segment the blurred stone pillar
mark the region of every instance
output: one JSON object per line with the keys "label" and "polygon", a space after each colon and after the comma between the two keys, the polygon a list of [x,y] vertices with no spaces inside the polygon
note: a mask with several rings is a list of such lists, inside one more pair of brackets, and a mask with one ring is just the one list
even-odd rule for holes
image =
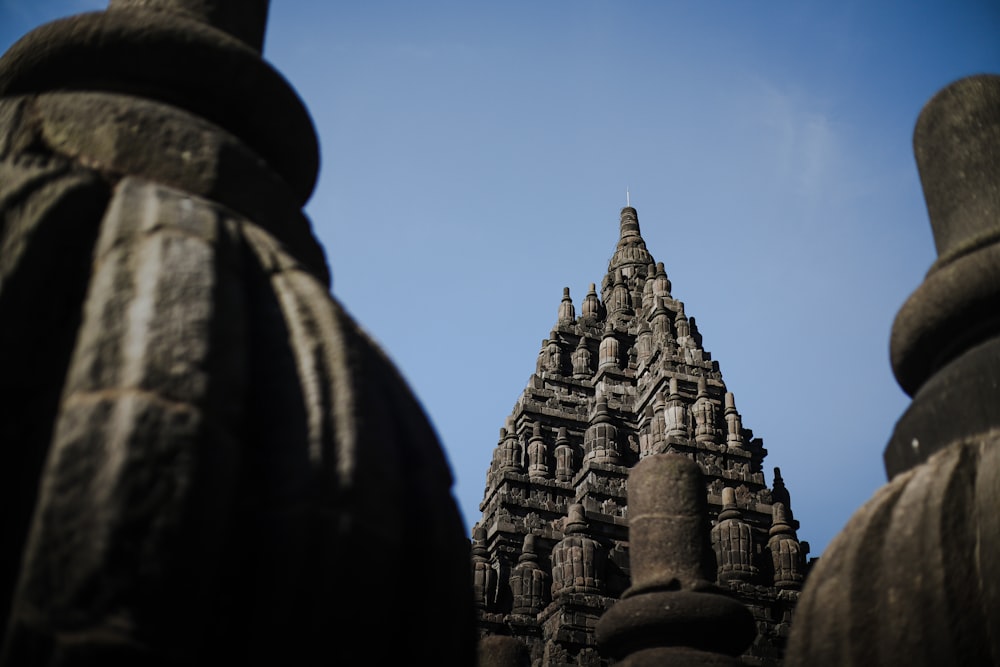
{"label": "blurred stone pillar", "polygon": [[[40,26],[0,58],[0,446],[0,505],[5,533],[0,545],[2,665],[73,665],[312,664],[472,664],[475,654],[468,542],[453,498],[449,468],[427,418],[394,367],[329,294],[329,268],[302,209],[314,189],[319,157],[312,121],[292,88],[260,55],[267,11],[266,0],[113,0],[108,9]],[[391,641],[360,640],[389,633]]]}
{"label": "blurred stone pillar", "polygon": [[711,556],[708,535],[706,486],[699,465],[688,458],[672,454],[655,454],[643,458],[630,471],[628,485],[630,562],[632,584],[619,601],[602,616],[596,628],[596,637],[602,656],[623,667],[660,667],[664,665],[737,667],[741,663],[738,657],[750,646],[756,635],[756,625],[748,609],[710,582]]}
{"label": "blurred stone pillar", "polygon": [[914,148],[938,255],[924,280],[899,311],[892,330],[891,355],[895,376],[913,401],[897,423],[883,456],[890,481],[854,515],[832,542],[809,576],[793,620],[786,664],[803,667],[834,665],[883,666],[1000,665],[1000,424],[1000,75],[981,75],[957,81],[934,96],[921,112],[914,134]]}

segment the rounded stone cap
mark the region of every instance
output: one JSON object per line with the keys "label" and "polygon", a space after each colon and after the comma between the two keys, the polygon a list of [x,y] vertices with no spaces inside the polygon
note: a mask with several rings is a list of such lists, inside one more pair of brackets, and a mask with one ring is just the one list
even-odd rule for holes
{"label": "rounded stone cap", "polygon": [[126,93],[176,106],[211,121],[241,139],[282,177],[301,206],[310,198],[319,172],[319,150],[315,130],[305,106],[287,81],[244,41],[212,25],[197,20],[193,14],[146,8],[142,2],[115,2],[108,11],[81,14],[45,24],[22,37],[0,59],[0,97],[68,89]]}
{"label": "rounded stone cap", "polygon": [[897,382],[912,397],[928,378],[973,345],[1000,333],[1000,158],[1000,76],[989,74],[964,78],[943,89],[928,102],[918,118],[914,134],[914,149],[938,256],[925,279],[896,314],[890,342],[890,356]]}

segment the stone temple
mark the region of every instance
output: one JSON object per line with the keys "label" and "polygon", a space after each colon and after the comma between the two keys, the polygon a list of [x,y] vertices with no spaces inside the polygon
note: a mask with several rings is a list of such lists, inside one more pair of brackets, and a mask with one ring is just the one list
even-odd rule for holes
{"label": "stone temple", "polygon": [[790,667],[1000,665],[1000,133],[1000,76],[988,73],[958,80],[934,96],[920,113],[913,144],[939,258],[896,317],[891,340],[892,370],[912,400],[883,452],[888,481],[852,518],[819,560],[810,563],[778,468],[767,485],[762,442],[746,426],[694,323],[642,239],[634,207],[621,210],[620,237],[603,280],[575,307],[567,290],[527,386],[501,430],[471,545],[453,499],[451,472],[430,422],[395,367],[330,293],[330,268],[302,210],[315,185],[319,155],[312,120],[294,90],[261,56],[268,0],[109,0],[107,10],[58,20],[30,32],[0,57],[0,505],[0,666],[411,665],[478,667],[786,665]]}
{"label": "stone temple", "polygon": [[535,370],[501,430],[487,475],[481,519],[473,529],[473,573],[480,636],[511,635],[526,644],[536,665],[603,665],[593,635],[598,620],[630,585],[628,478],[631,467],[649,455],[671,453],[697,461],[704,475],[708,501],[703,521],[715,559],[709,579],[750,608],[759,633],[741,660],[747,665],[776,665],[781,661],[793,611],[807,571],[808,544],[798,540],[788,492],[777,467],[769,486],[764,470],[765,447],[744,424],[733,393],[727,390],[718,362],[705,350],[694,317],[687,316],[684,303],[675,297],[663,263],[655,261],[641,234],[636,208],[621,209],[619,239],[600,284],[600,297],[594,283],[577,307],[565,287],[552,330],[541,345]]}

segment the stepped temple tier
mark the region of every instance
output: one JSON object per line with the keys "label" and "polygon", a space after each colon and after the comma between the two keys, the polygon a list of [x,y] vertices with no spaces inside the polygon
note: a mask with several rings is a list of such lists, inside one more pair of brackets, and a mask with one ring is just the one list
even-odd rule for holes
{"label": "stepped temple tier", "polygon": [[[703,536],[710,565],[708,579],[689,577],[737,600],[751,610],[757,636],[738,660],[747,665],[781,665],[794,608],[807,573],[808,543],[798,541],[789,495],[777,467],[769,487],[764,470],[765,448],[743,422],[735,395],[728,391],[718,364],[704,348],[694,317],[687,316],[684,303],[675,297],[663,263],[655,261],[642,238],[636,210],[629,205],[620,211],[620,237],[599,288],[592,283],[578,307],[565,287],[552,330],[541,345],[534,373],[501,429],[486,480],[481,519],[472,530],[472,570],[479,636],[489,643],[506,636],[522,643],[535,665],[607,665],[609,658],[594,639],[598,621],[636,582],[630,567],[628,484],[632,467],[651,456],[676,455],[699,464],[708,501],[690,529]],[[718,645],[743,645],[720,636]]]}

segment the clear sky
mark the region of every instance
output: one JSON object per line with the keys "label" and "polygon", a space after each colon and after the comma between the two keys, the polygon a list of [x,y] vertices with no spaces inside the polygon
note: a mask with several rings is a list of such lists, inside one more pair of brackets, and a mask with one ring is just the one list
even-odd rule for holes
{"label": "clear sky", "polygon": [[[590,282],[600,283],[617,240],[619,213],[628,187],[648,249],[665,268],[735,398],[745,426],[764,440],[766,480],[780,467],[812,556],[818,556],[852,514],[886,481],[881,453],[908,400],[894,380],[887,355],[892,319],[936,257],[911,145],[914,122],[925,101],[947,84],[969,74],[1000,71],[1000,0],[790,2],[757,0],[695,2],[583,0],[483,2],[316,2],[272,0],[264,55],[295,87],[314,117],[322,152],[321,178],[307,210],[332,266],[334,294],[385,349],[418,395],[441,439],[456,479],[455,494],[469,530],[476,519],[499,429],[529,379],[542,341],[554,325],[564,286],[578,308]],[[96,0],[0,0],[0,50],[42,21],[107,5]]]}

